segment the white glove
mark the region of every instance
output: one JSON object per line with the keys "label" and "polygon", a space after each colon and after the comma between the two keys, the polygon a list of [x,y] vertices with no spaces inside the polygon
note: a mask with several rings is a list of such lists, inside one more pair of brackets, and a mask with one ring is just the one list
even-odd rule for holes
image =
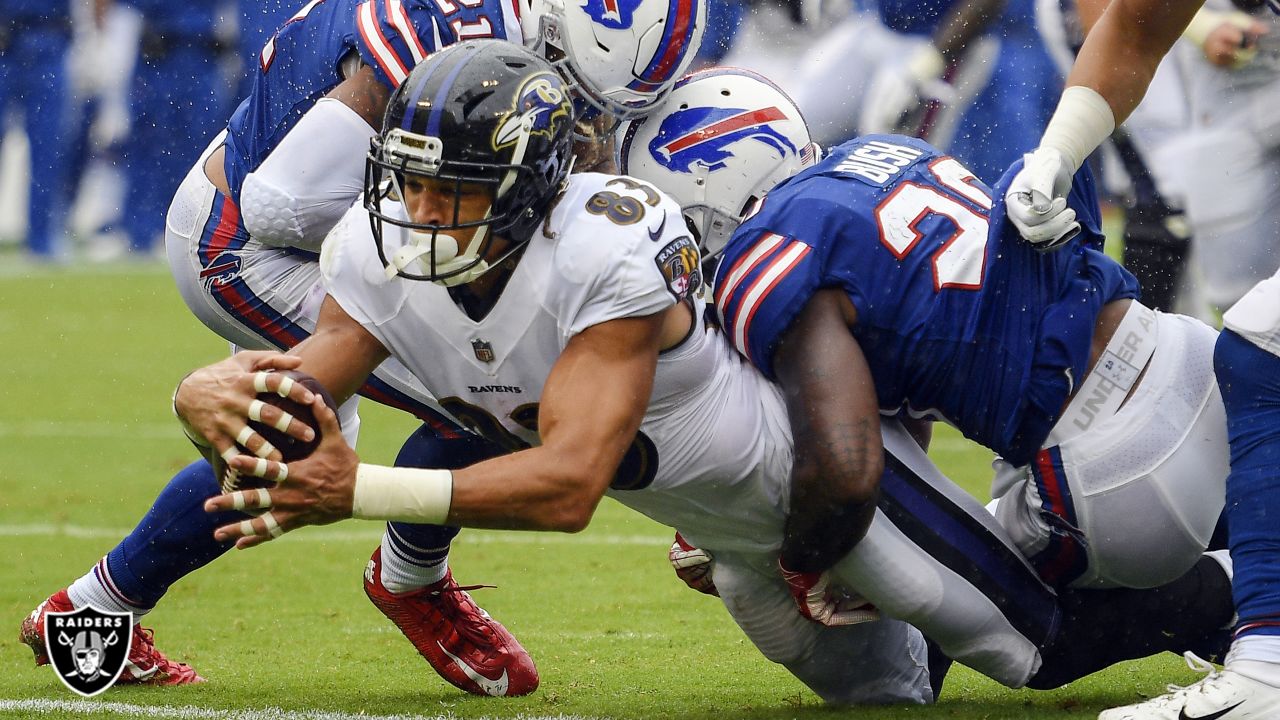
{"label": "white glove", "polygon": [[1025,240],[1043,251],[1054,249],[1074,238],[1080,231],[1075,211],[1067,207],[1066,197],[1071,188],[1072,176],[1069,165],[1061,152],[1051,148],[1042,147],[1024,156],[1024,166],[1014,178],[1005,199],[1008,217]]}
{"label": "white glove", "polygon": [[669,550],[668,559],[679,578],[692,589],[706,594],[718,596],[718,591],[714,584],[712,572],[714,565],[714,558],[710,553],[691,545],[677,532],[673,543]]}
{"label": "white glove", "polygon": [[891,62],[877,70],[866,90],[859,121],[860,134],[883,133],[896,133],[911,134],[917,131],[923,104],[932,99],[944,104],[951,104],[957,99],[954,87],[940,79],[946,68],[946,61],[933,45],[926,43],[904,62]]}

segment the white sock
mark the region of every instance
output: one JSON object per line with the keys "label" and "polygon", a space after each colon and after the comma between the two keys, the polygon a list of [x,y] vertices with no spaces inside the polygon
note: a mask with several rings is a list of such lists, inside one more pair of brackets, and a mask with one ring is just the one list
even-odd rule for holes
{"label": "white sock", "polygon": [[131,612],[135,623],[151,609],[140,607],[129,602],[115,589],[106,565],[105,556],[94,568],[71,584],[66,591],[74,607],[78,608],[90,606],[105,612]]}
{"label": "white sock", "polygon": [[1227,668],[1244,676],[1274,687],[1280,688],[1280,636],[1252,634],[1238,638],[1234,641],[1225,663]]}
{"label": "white sock", "polygon": [[398,536],[391,536],[392,531],[389,526],[383,535],[381,559],[381,582],[388,591],[398,594],[417,590],[442,580],[448,571],[447,552],[429,565],[421,565],[404,556],[399,549],[403,547],[419,551],[423,550],[410,545]]}

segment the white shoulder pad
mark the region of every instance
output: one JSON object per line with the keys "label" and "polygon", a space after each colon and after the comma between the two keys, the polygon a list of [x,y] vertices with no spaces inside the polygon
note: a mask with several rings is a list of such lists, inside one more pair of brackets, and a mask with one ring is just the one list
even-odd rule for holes
{"label": "white shoulder pad", "polygon": [[410,281],[397,278],[389,279],[378,256],[369,223],[369,216],[361,202],[356,202],[333,228],[322,244],[320,266],[328,292],[351,317],[367,329],[383,324],[396,315],[408,298]]}
{"label": "white shoulder pad", "polygon": [[612,319],[651,315],[695,294],[702,281],[697,245],[686,228],[678,204],[648,184],[629,177],[589,173],[573,174],[547,222],[547,237],[554,243],[553,260],[554,274],[546,294],[550,306],[571,334]]}

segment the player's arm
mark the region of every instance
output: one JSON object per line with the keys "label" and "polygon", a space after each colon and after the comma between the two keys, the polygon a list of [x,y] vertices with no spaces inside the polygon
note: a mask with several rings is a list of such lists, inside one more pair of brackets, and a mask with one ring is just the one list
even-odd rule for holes
{"label": "player's arm", "polygon": [[970,0],[955,4],[942,20],[934,33],[931,44],[946,62],[954,61],[973,40],[983,34],[1002,15],[1008,0]]}
{"label": "player's arm", "polygon": [[[1186,38],[1200,48],[1208,62],[1219,67],[1239,67],[1249,62],[1256,54],[1256,40],[1268,31],[1266,26],[1250,15],[1237,9],[1227,10],[1216,10],[1201,6],[1182,33],[1182,37]],[[1078,4],[1078,12],[1085,31],[1089,32],[1109,5],[1109,0],[1081,0]]]}
{"label": "player's arm", "polygon": [[794,440],[791,499],[778,566],[801,615],[825,625],[851,624],[876,618],[875,611],[831,588],[826,570],[863,538],[875,514],[883,463],[878,407],[869,367],[849,329],[856,320],[856,312],[842,291],[830,288],[815,293],[782,338],[774,355],[774,370],[784,392]]}
{"label": "player's arm", "polygon": [[[1160,62],[1186,27],[1202,4],[1204,0],[1112,0],[1089,31],[1066,83],[1068,87],[1084,87],[1092,89],[1104,99],[1112,114],[1112,125],[1121,124],[1142,99]],[[1080,162],[1103,140],[1105,136],[1083,151]]]}
{"label": "player's arm", "polygon": [[575,532],[585,528],[640,427],[651,394],[665,312],[649,316],[612,320],[590,327],[573,338],[553,367],[544,388],[539,409],[540,446],[483,462],[455,472],[449,524],[484,527]]}
{"label": "player's arm", "polygon": [[[344,312],[332,298],[325,299],[314,333],[287,354],[252,351],[239,353],[217,363],[194,371],[181,382],[174,397],[174,408],[190,432],[207,441],[224,458],[235,452],[237,443],[255,454],[266,440],[246,428],[258,391],[279,392],[302,404],[324,403],[299,384],[288,383],[282,388],[282,377],[266,371],[296,369],[314,376],[339,403],[351,397],[388,353],[380,342]],[[257,404],[259,419],[269,425],[280,424],[283,411],[269,404]],[[299,420],[286,420],[288,434],[306,440],[311,439],[313,431]],[[276,451],[265,455],[271,460],[281,459]]]}
{"label": "player's arm", "polygon": [[1009,218],[1026,240],[1045,249],[1057,247],[1078,233],[1079,227],[1065,201],[1074,175],[1086,159],[1135,108],[1144,95],[1161,60],[1201,6],[1204,0],[1112,0],[1089,32],[1069,76],[1059,104],[1044,133],[1038,148],[1026,156],[1025,164],[1012,181],[1006,197]]}
{"label": "player's arm", "polygon": [[826,289],[816,292],[780,341],[774,356],[774,369],[784,394],[794,439],[791,502],[780,558],[786,568],[802,572],[816,572],[828,569],[864,536],[875,513],[883,464],[878,405],[867,361],[849,330],[854,310],[842,290]]}
{"label": "player's arm", "polygon": [[391,92],[368,65],[363,65],[310,108],[256,169],[247,175],[241,189],[240,207],[245,227],[255,240],[271,245],[318,252],[325,237],[360,194],[363,187],[365,159]]}
{"label": "player's arm", "polygon": [[[611,320],[585,329],[570,341],[552,369],[544,388],[538,416],[542,445],[454,471],[362,465],[341,439],[334,415],[321,403],[313,403],[323,440],[309,458],[289,464],[287,482],[269,491],[245,490],[209,500],[205,509],[214,512],[239,506],[270,507],[274,520],[284,532],[307,524],[324,524],[351,517],[495,528],[576,532],[585,527],[612,479],[643,418],[651,391],[666,313]],[[266,524],[256,520],[220,528],[216,535],[246,547],[271,539]],[[279,465],[241,456],[230,463],[237,471],[277,478]]]}
{"label": "player's arm", "polygon": [[917,131],[927,101],[935,100],[943,104],[955,103],[956,90],[944,77],[950,64],[957,60],[972,41],[984,33],[1000,16],[1008,0],[964,0],[955,4],[941,20],[930,42],[920,44],[901,61],[885,61],[870,80],[858,119],[861,133],[889,132],[911,134]]}
{"label": "player's arm", "polygon": [[368,65],[360,65],[358,70],[331,90],[325,97],[341,102],[360,117],[375,131],[381,127],[384,112],[390,97],[392,89],[377,77],[372,67]]}

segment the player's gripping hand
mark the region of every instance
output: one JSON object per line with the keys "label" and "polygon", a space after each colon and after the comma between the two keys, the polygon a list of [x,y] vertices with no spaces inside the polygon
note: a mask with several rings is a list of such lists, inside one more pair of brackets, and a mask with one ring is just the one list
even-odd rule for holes
{"label": "player's gripping hand", "polygon": [[1206,60],[1215,66],[1231,69],[1239,69],[1251,63],[1258,55],[1258,39],[1269,32],[1268,27],[1247,13],[1238,10],[1220,11],[1202,7],[1183,33],[1184,37],[1200,47]]}
{"label": "player's gripping hand", "polygon": [[828,572],[801,572],[789,570],[779,560],[779,571],[785,580],[802,616],[812,621],[828,626],[841,626],[873,621],[880,618],[879,610],[862,598],[850,596],[831,587],[830,578]]}
{"label": "player's gripping hand", "polygon": [[321,439],[318,446],[308,457],[287,464],[240,454],[227,463],[242,475],[250,475],[277,483],[274,487],[240,490],[211,498],[204,503],[206,512],[214,513],[235,510],[265,511],[255,517],[217,528],[213,534],[219,542],[235,540],[237,548],[244,549],[273,539],[301,526],[327,524],[351,517],[352,512],[358,457],[343,438],[336,413],[318,396],[310,404],[316,418]]}
{"label": "player's gripping hand", "polygon": [[302,404],[311,404],[316,397],[309,389],[287,377],[271,371],[297,369],[301,362],[300,358],[267,351],[243,351],[219,362],[194,371],[179,384],[173,400],[174,410],[191,440],[202,447],[209,447],[227,461],[240,454],[241,447],[260,459],[281,460],[279,451],[249,426],[249,419],[264,423],[306,442],[314,438],[314,430],[279,408],[257,400],[258,392],[272,392]]}
{"label": "player's gripping hand", "polygon": [[945,60],[932,44],[925,44],[904,62],[887,63],[874,74],[866,92],[859,120],[859,134],[884,133],[914,134],[918,131],[926,103],[932,100],[946,105],[955,102],[956,93],[953,87],[942,79],[946,66]]}
{"label": "player's gripping hand", "polygon": [[709,553],[690,544],[676,531],[674,541],[669,550],[668,558],[678,578],[691,588],[705,594],[720,596],[713,580],[714,557]]}
{"label": "player's gripping hand", "polygon": [[1042,147],[1024,156],[1024,166],[1014,178],[1006,195],[1007,215],[1024,239],[1041,250],[1052,250],[1074,238],[1081,230],[1074,210],[1068,207],[1066,197],[1071,188],[1072,171],[1062,153],[1052,148]]}

